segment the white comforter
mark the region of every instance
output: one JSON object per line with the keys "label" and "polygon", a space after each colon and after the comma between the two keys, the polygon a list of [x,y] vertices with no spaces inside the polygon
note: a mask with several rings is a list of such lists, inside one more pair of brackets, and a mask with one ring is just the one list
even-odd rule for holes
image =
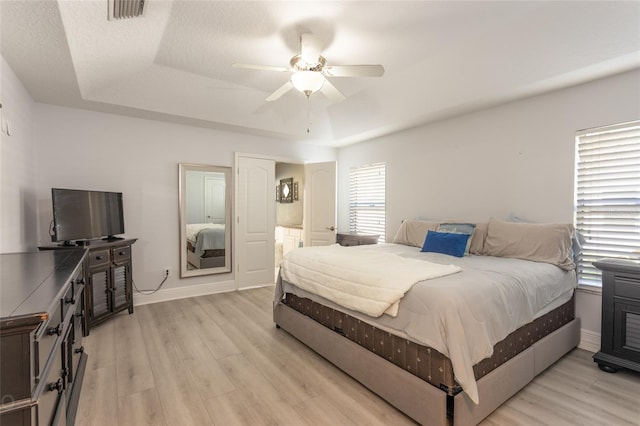
{"label": "white comforter", "polygon": [[408,259],[391,253],[354,250],[335,244],[329,246],[309,247],[302,250],[295,250],[286,255],[281,264],[281,273],[283,279],[303,289],[323,297],[344,307],[377,317],[385,313],[396,317],[400,299],[417,282],[452,274],[461,271],[460,267],[452,265],[445,265],[413,259]]}
{"label": "white comforter", "polygon": [[205,250],[216,249],[225,249],[225,224],[204,223],[202,224],[186,224],[186,232],[187,240],[194,246],[195,254],[199,257],[203,255]]}
{"label": "white comforter", "polygon": [[[421,253],[418,248],[395,244],[382,244],[344,248],[344,256],[368,257],[373,260],[376,253],[389,253],[409,259],[421,260],[448,265],[454,264],[462,268],[461,272],[437,278],[419,282],[412,287],[401,300],[397,318],[385,315],[375,318],[344,307],[313,294],[312,290],[302,289],[286,281],[286,262],[282,265],[274,302],[278,303],[286,291],[302,297],[308,297],[393,333],[420,344],[432,347],[450,358],[456,380],[472,400],[478,404],[478,393],[472,366],[493,354],[494,345],[518,328],[569,300],[576,285],[575,271],[564,271],[553,265],[516,259],[482,256],[467,256],[460,258],[434,253]],[[399,271],[390,271],[392,281]]]}

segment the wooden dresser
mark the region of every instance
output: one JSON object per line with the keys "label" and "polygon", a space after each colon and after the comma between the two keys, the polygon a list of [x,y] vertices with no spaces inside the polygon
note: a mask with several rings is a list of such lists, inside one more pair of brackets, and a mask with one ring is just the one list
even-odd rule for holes
{"label": "wooden dresser", "polygon": [[83,263],[87,254],[87,250],[62,250],[45,252],[6,254],[0,255],[0,348],[1,352],[0,375],[0,425],[73,425],[80,393],[87,358],[82,345],[82,327],[84,311],[84,290]]}
{"label": "wooden dresser", "polygon": [[601,335],[601,349],[593,357],[601,369],[608,372],[615,372],[619,367],[640,372],[640,261],[609,259],[603,259],[592,263],[602,271],[602,312]]}
{"label": "wooden dresser", "polygon": [[88,254],[84,262],[84,276],[86,285],[85,296],[85,304],[87,311],[85,318],[84,331],[86,337],[90,333],[90,328],[110,318],[117,313],[126,309],[130,314],[134,311],[132,287],[132,265],[131,246],[138,240],[133,238],[127,238],[113,241],[91,240],[80,246],[70,246],[50,245],[38,247],[42,250],[89,250]]}

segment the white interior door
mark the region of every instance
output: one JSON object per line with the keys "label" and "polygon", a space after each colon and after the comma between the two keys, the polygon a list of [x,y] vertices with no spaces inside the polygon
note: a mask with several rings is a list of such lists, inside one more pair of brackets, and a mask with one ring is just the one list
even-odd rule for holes
{"label": "white interior door", "polygon": [[322,163],[313,163],[305,165],[304,212],[303,224],[304,234],[304,242],[305,246],[310,246],[327,245],[335,243],[336,239],[336,233],[335,229],[336,221],[336,162],[326,162]]}
{"label": "white interior door", "polygon": [[205,222],[209,223],[224,224],[226,219],[225,216],[225,208],[226,186],[224,176],[222,173],[207,173],[204,178],[204,196]]}
{"label": "white interior door", "polygon": [[273,283],[275,271],[274,263],[275,251],[275,160],[244,157],[238,157],[238,187],[236,211],[237,253],[236,277],[239,289],[254,287]]}

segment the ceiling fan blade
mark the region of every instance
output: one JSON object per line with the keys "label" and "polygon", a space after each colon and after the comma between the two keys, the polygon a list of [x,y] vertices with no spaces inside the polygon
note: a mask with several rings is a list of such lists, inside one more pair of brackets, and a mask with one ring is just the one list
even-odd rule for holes
{"label": "ceiling fan blade", "polygon": [[312,66],[318,64],[319,61],[320,51],[317,40],[312,36],[314,35],[306,33],[301,35],[301,57],[304,62]]}
{"label": "ceiling fan blade", "polygon": [[278,99],[286,93],[293,88],[293,86],[290,81],[287,81],[284,85],[279,88],[265,99],[265,100],[269,102],[274,101]]}
{"label": "ceiling fan blade", "polygon": [[346,99],[346,98],[335,86],[325,79],[325,82],[320,90],[327,98],[333,102],[340,102]]}
{"label": "ceiling fan blade", "polygon": [[326,66],[323,70],[326,75],[333,77],[379,77],[383,75],[385,71],[383,65],[343,65],[341,66]]}
{"label": "ceiling fan blade", "polygon": [[258,70],[271,71],[286,72],[290,72],[291,70],[289,68],[272,66],[262,65],[248,64],[234,63],[231,67],[238,68],[253,69]]}

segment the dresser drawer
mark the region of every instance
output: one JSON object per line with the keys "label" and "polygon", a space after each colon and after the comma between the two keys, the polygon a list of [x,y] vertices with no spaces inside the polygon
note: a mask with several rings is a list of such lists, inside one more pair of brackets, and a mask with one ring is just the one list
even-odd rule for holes
{"label": "dresser drawer", "polygon": [[0,425],[32,426],[35,422],[36,416],[35,412],[36,408],[35,406],[28,406],[4,412],[0,415]]}
{"label": "dresser drawer", "polygon": [[614,295],[618,297],[623,297],[633,299],[640,300],[640,280],[634,279],[629,278],[616,275],[615,278],[614,291]]}
{"label": "dresser drawer", "polygon": [[126,260],[130,259],[131,255],[131,249],[130,245],[125,247],[121,247],[115,248],[113,250],[113,258],[115,263]]}
{"label": "dresser drawer", "polygon": [[74,309],[76,302],[74,294],[74,284],[75,278],[72,282],[72,285],[69,286],[67,291],[63,297],[61,301],[61,306],[62,316],[63,320],[66,316],[69,309]]}
{"label": "dresser drawer", "polygon": [[36,364],[34,369],[36,380],[40,379],[48,359],[53,352],[60,352],[57,350],[54,351],[54,346],[59,337],[62,333],[63,329],[63,325],[57,311],[46,323],[42,323],[35,337],[34,348],[35,360]]}
{"label": "dresser drawer", "polygon": [[38,417],[40,425],[46,425],[59,424],[60,416],[64,412],[66,399],[64,393],[64,381],[62,377],[62,366],[61,351],[57,349],[54,353],[54,359],[50,369],[48,370],[44,385],[38,399]]}
{"label": "dresser drawer", "polygon": [[109,264],[110,260],[110,252],[109,248],[104,250],[94,251],[90,252],[88,256],[89,258],[89,265],[91,268],[107,264]]}

